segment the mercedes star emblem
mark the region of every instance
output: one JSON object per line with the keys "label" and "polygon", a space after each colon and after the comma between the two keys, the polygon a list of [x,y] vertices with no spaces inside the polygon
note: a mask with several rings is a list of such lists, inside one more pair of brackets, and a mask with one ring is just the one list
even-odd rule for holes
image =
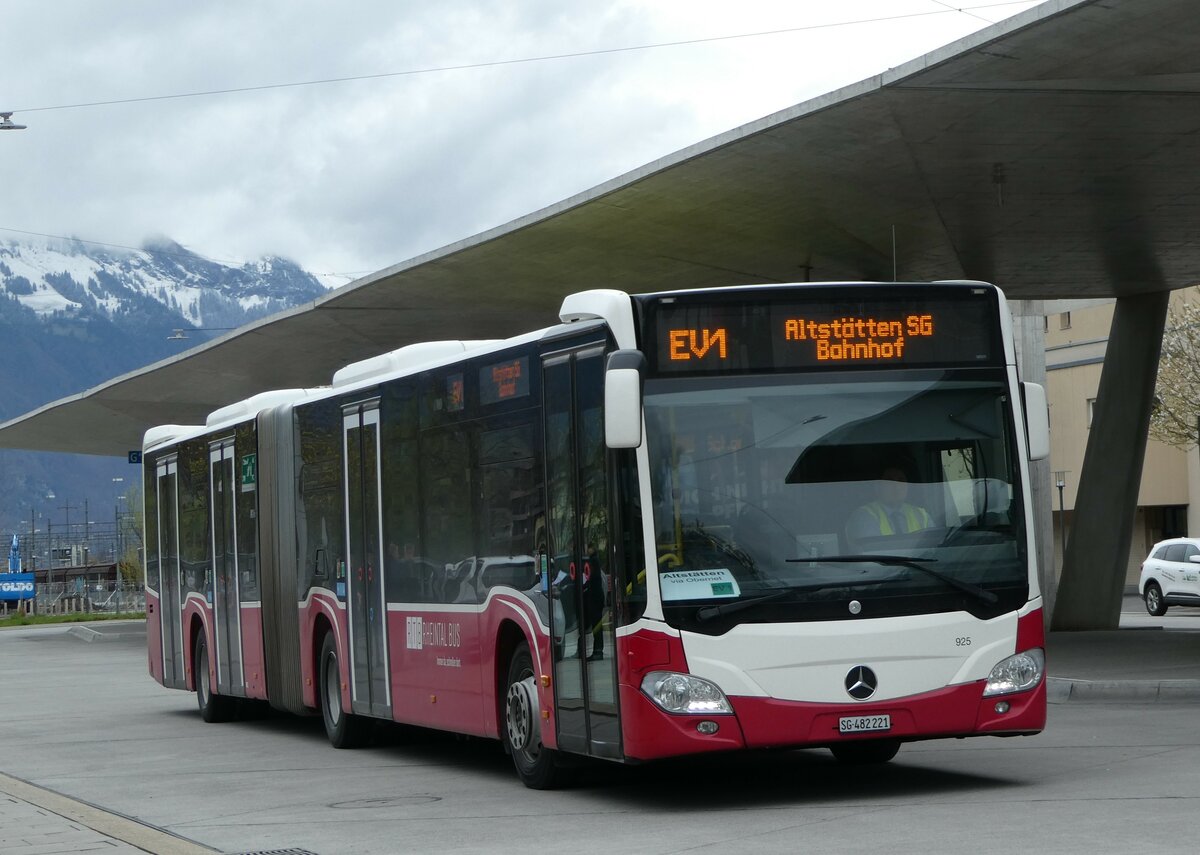
{"label": "mercedes star emblem", "polygon": [[860,664],[851,669],[847,675],[844,682],[846,690],[851,697],[857,700],[866,700],[874,694],[878,685],[877,677],[871,669]]}

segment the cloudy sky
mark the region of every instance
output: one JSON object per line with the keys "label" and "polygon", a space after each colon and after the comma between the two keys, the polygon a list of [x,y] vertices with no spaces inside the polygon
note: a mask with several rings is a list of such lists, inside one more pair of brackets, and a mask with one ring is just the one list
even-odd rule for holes
{"label": "cloudy sky", "polygon": [[[4,0],[0,26],[5,35],[0,107],[29,129],[0,134],[3,192],[0,200],[0,239],[29,239],[20,231],[68,236],[117,245],[137,245],[162,234],[209,258],[239,262],[269,254],[287,255],[335,285],[519,217],[720,132],[888,69],[1035,5],[1031,2],[910,0],[483,0],[272,0],[187,3],[156,0]],[[362,78],[302,86],[285,85],[338,78]],[[242,89],[223,94],[159,97]]]}

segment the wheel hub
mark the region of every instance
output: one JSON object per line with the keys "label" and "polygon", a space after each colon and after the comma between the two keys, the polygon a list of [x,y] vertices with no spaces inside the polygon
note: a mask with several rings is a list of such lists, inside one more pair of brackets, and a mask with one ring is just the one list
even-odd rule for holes
{"label": "wheel hub", "polygon": [[509,688],[506,699],[506,721],[510,746],[515,750],[527,752],[536,748],[539,742],[537,737],[540,712],[534,677],[530,676],[523,680],[513,683]]}

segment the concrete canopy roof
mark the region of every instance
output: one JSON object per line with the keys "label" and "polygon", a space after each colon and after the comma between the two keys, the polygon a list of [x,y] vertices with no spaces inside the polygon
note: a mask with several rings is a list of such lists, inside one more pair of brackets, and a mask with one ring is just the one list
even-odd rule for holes
{"label": "concrete canopy roof", "polygon": [[324,385],[341,365],[425,339],[504,337],[552,323],[564,294],[598,286],[638,292],[759,282],[971,278],[996,282],[1013,298],[1113,297],[1188,286],[1200,279],[1200,19],[1189,0],[1053,0],[900,67],[709,139],[541,211],[358,280],[307,306],[274,316],[182,354],[0,425],[1,446],[110,455],[140,447],[143,431],[157,423],[202,423],[211,410],[266,389]]}

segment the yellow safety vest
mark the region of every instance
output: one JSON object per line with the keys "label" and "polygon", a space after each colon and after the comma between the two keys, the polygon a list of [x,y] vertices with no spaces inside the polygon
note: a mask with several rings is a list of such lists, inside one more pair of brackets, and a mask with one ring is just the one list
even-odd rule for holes
{"label": "yellow safety vest", "polygon": [[[905,517],[906,533],[917,531],[930,527],[932,522],[928,512],[920,507],[905,503],[899,508]],[[875,519],[879,525],[881,535],[891,535],[895,533],[891,518],[885,506],[881,502],[876,501],[863,506]]]}

